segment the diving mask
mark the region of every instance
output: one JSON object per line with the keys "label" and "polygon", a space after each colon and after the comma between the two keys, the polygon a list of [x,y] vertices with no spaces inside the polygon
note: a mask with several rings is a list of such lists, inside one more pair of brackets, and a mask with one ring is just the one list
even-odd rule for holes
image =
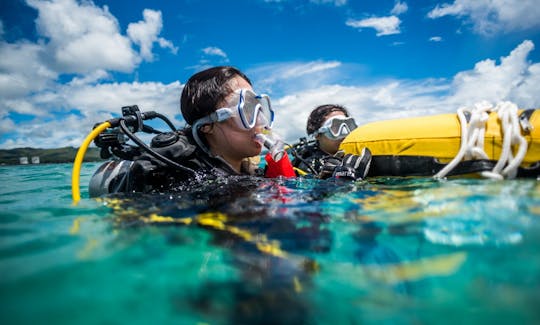
{"label": "diving mask", "polygon": [[258,95],[248,89],[240,89],[235,92],[237,103],[235,107],[230,107],[220,108],[211,114],[198,120],[193,125],[194,130],[205,124],[215,122],[221,122],[233,117],[239,127],[248,130],[258,125],[264,128],[270,129],[272,126],[274,118],[274,112],[271,106],[270,100],[267,95]]}
{"label": "diving mask", "polygon": [[328,119],[317,132],[319,134],[323,134],[330,139],[335,140],[343,139],[353,130],[358,127],[357,126],[354,120],[355,119],[351,117],[339,116],[335,116]]}

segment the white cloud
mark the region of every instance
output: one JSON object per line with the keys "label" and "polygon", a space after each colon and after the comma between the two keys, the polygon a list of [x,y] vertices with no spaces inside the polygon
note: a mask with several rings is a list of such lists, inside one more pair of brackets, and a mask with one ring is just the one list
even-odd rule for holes
{"label": "white cloud", "polygon": [[310,0],[311,3],[320,4],[332,4],[339,7],[339,6],[343,6],[347,4],[347,0]]}
{"label": "white cloud", "polygon": [[[132,48],[131,39],[121,34],[115,18],[111,16],[106,7],[99,8],[88,2],[78,5],[71,0],[33,1],[39,12],[38,21],[40,33],[47,38],[37,43],[19,42],[12,44],[0,40],[0,132],[2,136],[0,148],[28,146],[39,147],[78,146],[96,122],[102,121],[119,114],[121,106],[136,104],[143,110],[155,110],[171,118],[179,114],[178,100],[182,86],[178,81],[167,84],[156,82],[115,83],[111,73],[114,60],[97,56],[95,64],[83,55],[79,62],[87,73],[72,77],[70,82],[62,84],[56,83],[58,76],[69,70],[69,60],[60,56],[75,53],[71,46],[99,41],[101,48],[116,37],[128,43],[132,56],[138,59],[124,66],[134,68],[142,58]],[[360,123],[402,117],[453,112],[460,106],[482,100],[492,101],[510,100],[525,108],[540,106],[540,63],[527,61],[527,57],[535,47],[531,41],[525,41],[498,61],[487,59],[479,62],[469,70],[458,73],[450,80],[440,79],[408,80],[363,80],[364,85],[346,84],[352,74],[357,81],[361,67],[355,66],[337,61],[296,62],[269,64],[246,72],[253,82],[256,90],[284,95],[272,95],[272,102],[276,110],[276,132],[291,142],[304,135],[307,116],[314,107],[327,103],[345,104]],[[142,30],[133,29],[131,34],[147,57],[151,55],[152,44],[156,42],[162,47],[173,46],[166,40],[158,37],[158,20],[154,11],[150,11],[150,18],[143,13],[144,20],[133,24]],[[32,121],[14,123],[11,112],[34,116]],[[383,33],[391,31],[391,24],[363,23]],[[226,52],[216,47],[207,47],[205,54],[226,58]],[[102,22],[96,26],[85,18],[83,13]],[[66,7],[73,12],[67,19]],[[125,49],[122,45],[115,50],[121,52]],[[74,18],[82,19],[80,27]],[[393,26],[399,33],[399,22]]]}
{"label": "white cloud", "polygon": [[337,61],[331,61],[327,62],[319,61],[314,61],[316,62],[311,62],[304,64],[299,65],[291,68],[282,74],[282,79],[288,79],[293,77],[296,78],[301,77],[306,75],[324,71],[338,67],[342,64]]}
{"label": "white cloud", "polygon": [[[174,54],[177,50],[171,42],[159,36],[162,28],[161,12],[150,10],[143,10],[144,20],[129,25],[131,39],[121,33],[116,18],[109,12],[107,7],[98,7],[90,1],[58,0],[43,1],[27,0],[27,4],[37,10],[36,28],[40,39],[34,43],[25,40],[9,43],[0,38],[0,133],[5,134],[16,131],[18,135],[13,140],[2,139],[1,147],[18,144],[28,146],[43,146],[45,140],[38,137],[38,130],[48,127],[52,135],[48,139],[53,147],[81,141],[81,131],[90,129],[97,118],[106,118],[118,113],[120,107],[131,103],[124,103],[125,99],[136,100],[138,105],[148,105],[147,109],[157,108],[173,115],[179,113],[177,105],[179,82],[166,85],[158,83],[135,83],[131,84],[105,83],[97,86],[97,82],[112,81],[110,71],[131,72],[142,61],[142,57],[148,60],[152,58],[152,44],[157,43],[160,47],[170,49]],[[14,130],[14,121],[11,112],[34,117],[33,121],[25,121]],[[71,110],[80,110],[80,115],[74,115],[55,122],[49,122]],[[55,128],[67,129],[66,124],[77,136],[71,138]],[[70,77],[71,81],[64,84],[58,82],[59,76]],[[131,48],[136,43],[141,49],[140,55]],[[66,119],[81,119],[76,123],[67,123]],[[3,30],[3,24],[0,20],[0,34]],[[63,127],[57,126],[64,123]]]}
{"label": "white cloud", "polygon": [[174,46],[174,44],[170,41],[160,37],[160,38],[157,39],[157,41],[160,47],[163,48],[169,49],[171,52],[171,53],[176,54],[178,53],[178,47]]}
{"label": "white cloud", "polygon": [[428,17],[434,19],[446,16],[452,16],[463,17],[472,24],[475,31],[480,34],[493,34],[500,31],[504,32],[518,30],[523,30],[540,27],[540,6],[537,0],[477,0],[473,1],[467,0],[456,0],[450,4],[438,5],[428,13]]}
{"label": "white cloud", "polygon": [[337,84],[321,85],[299,91],[281,98],[271,98],[276,111],[275,131],[287,141],[294,141],[305,134],[305,127],[307,118],[312,109],[321,104],[334,103],[346,106],[361,125],[372,121],[455,112],[460,106],[469,105],[485,100],[494,103],[505,100],[510,100],[522,108],[540,107],[540,93],[537,88],[540,83],[540,63],[528,62],[527,57],[535,46],[530,40],[520,44],[507,56],[501,58],[499,64],[489,59],[478,62],[473,69],[457,73],[452,80],[438,79],[430,79],[409,81],[405,80],[384,80],[368,86],[345,86]]}
{"label": "white cloud", "polygon": [[153,54],[152,52],[153,44],[157,42],[162,48],[169,48],[174,54],[178,51],[171,42],[163,38],[158,38],[163,26],[161,12],[148,9],[143,10],[143,16],[144,20],[136,23],[131,23],[128,25],[127,34],[132,41],[140,47],[140,54],[142,58],[148,61],[153,61]]}
{"label": "white cloud", "polygon": [[79,86],[96,83],[103,80],[110,79],[110,75],[107,71],[103,70],[95,70],[95,71],[80,77],[76,76],[70,82],[66,83],[71,86]]}
{"label": "white cloud", "polygon": [[[359,123],[396,118],[454,112],[458,107],[484,100],[494,103],[501,100],[511,100],[523,108],[538,107],[540,103],[538,88],[540,81],[540,63],[528,62],[527,57],[534,47],[532,42],[524,41],[507,56],[500,58],[500,63],[487,59],[479,62],[470,70],[460,72],[451,80],[439,79],[411,80],[383,80],[367,85],[345,86],[335,82],[337,76],[351,67],[335,61],[323,62],[293,63],[263,67],[247,72],[254,82],[256,89],[266,81],[260,77],[266,71],[277,71],[269,85],[273,87],[283,84],[297,85],[296,88],[288,88],[283,97],[271,97],[276,111],[275,131],[289,143],[305,135],[305,125],[308,115],[315,106],[327,103],[334,103],[346,106]],[[153,83],[111,83],[95,85],[86,83],[80,78],[53,91],[30,97],[27,103],[20,103],[27,111],[55,107],[77,107],[83,116],[69,115],[62,119],[51,122],[44,115],[13,130],[13,123],[5,114],[0,121],[0,132],[18,132],[16,140],[4,141],[0,146],[4,148],[24,146],[55,147],[60,144],[77,146],[96,122],[104,120],[119,112],[119,108],[124,105],[138,104],[142,110],[157,110],[171,118],[178,113],[178,98],[182,86],[177,82],[169,84]],[[334,73],[333,79],[318,78],[321,74],[326,76]],[[97,74],[94,79],[105,78],[106,74]],[[77,128],[66,128],[67,125],[77,125]],[[125,98],[130,98],[130,103],[125,102]],[[297,73],[305,77],[295,77]],[[311,79],[313,83],[304,82]]]}
{"label": "white cloud", "polygon": [[408,11],[408,5],[404,2],[396,1],[396,2],[391,12],[392,15],[399,15]]}
{"label": "white cloud", "polygon": [[215,56],[219,56],[225,58],[227,58],[227,54],[221,49],[217,47],[207,47],[201,50],[207,55]]}
{"label": "white cloud", "polygon": [[94,85],[84,85],[77,87],[65,87],[59,93],[59,102],[63,102],[70,107],[77,107],[83,115],[91,117],[95,113],[99,112],[116,113],[120,112],[120,107],[128,105],[138,105],[141,110],[156,110],[171,117],[179,113],[178,100],[180,96],[181,88],[181,84],[177,81],[169,84],[165,84],[157,82],[109,83]]}
{"label": "white cloud", "polygon": [[268,93],[277,92],[283,92],[290,93],[299,90],[318,86],[325,83],[329,80],[333,80],[337,73],[336,69],[340,67],[341,63],[337,61],[313,61],[311,62],[295,62],[270,64],[247,71],[248,76],[254,80],[257,80],[256,91]]}
{"label": "white cloud", "polygon": [[85,73],[97,69],[113,70],[124,72],[131,72],[140,62],[140,58],[132,48],[130,40],[120,33],[118,23],[115,17],[110,14],[107,7],[101,8],[97,7],[91,2],[78,3],[73,0],[58,0],[48,1],[26,0],[29,5],[38,10],[38,17],[36,21],[38,32],[49,40],[46,45],[50,63],[56,71],[67,73]]}
{"label": "white cloud", "polygon": [[[42,58],[45,54],[43,47],[37,44],[33,44],[28,42],[22,42],[15,44],[0,42],[0,73],[0,98],[4,99],[11,99],[26,95],[30,93],[44,88],[50,85],[57,76],[57,73],[42,63]],[[0,99],[0,109],[5,109],[5,106]]]}
{"label": "white cloud", "polygon": [[16,130],[16,126],[12,119],[6,118],[4,118],[0,120],[0,134],[12,132],[12,131]]}
{"label": "white cloud", "polygon": [[[35,148],[56,148],[62,146],[68,146],[79,147],[86,134],[82,134],[81,130],[91,130],[96,121],[89,119],[82,119],[76,115],[69,115],[61,120],[45,121],[38,119],[23,124],[19,124],[16,129],[18,133],[16,138],[9,139],[2,143],[2,148],[34,147]],[[94,118],[101,118],[105,116],[97,116]],[[75,125],[78,127],[70,127]]]}
{"label": "white cloud", "polygon": [[523,106],[531,107],[540,105],[538,92],[540,63],[533,64],[527,61],[527,56],[534,48],[534,44],[530,41],[526,40],[518,46],[506,57],[502,57],[498,66],[495,60],[487,59],[479,62],[475,65],[473,70],[465,71],[458,73],[454,78],[452,83],[453,93],[453,101],[465,104],[470,104],[477,101],[486,100],[493,102],[504,100],[508,100],[516,102]]}
{"label": "white cloud", "polygon": [[276,114],[275,131],[287,141],[294,141],[300,137],[306,136],[305,128],[308,115],[316,106],[324,104],[339,104],[347,107],[358,123],[364,123],[381,120],[419,115],[434,114],[446,110],[448,112],[451,108],[443,106],[438,97],[440,92],[448,91],[448,85],[438,80],[429,80],[414,82],[410,82],[394,80],[387,80],[368,86],[355,86],[329,85],[306,90],[281,98],[272,101]]}
{"label": "white cloud", "polygon": [[346,25],[351,27],[358,28],[374,28],[377,32],[376,36],[382,36],[396,34],[400,34],[400,27],[401,21],[398,17],[394,16],[388,16],[386,17],[373,17],[360,20],[354,20],[350,19],[346,21]]}
{"label": "white cloud", "polygon": [[434,42],[440,42],[442,41],[442,37],[438,36],[432,36],[434,37],[430,37],[429,40],[429,41]]}
{"label": "white cloud", "polygon": [[[174,116],[180,114],[178,100],[182,87],[179,82],[164,84],[156,82],[134,83],[118,83],[86,84],[80,80],[61,86],[48,92],[43,92],[19,101],[20,111],[29,114],[37,115],[33,120],[20,123],[16,129],[17,135],[14,139],[1,143],[0,147],[5,148],[28,146],[44,148],[63,146],[79,146],[94,124],[119,115],[121,106],[137,104],[142,111],[155,110],[167,116],[179,127],[180,121],[174,120]],[[6,115],[0,121],[0,133],[6,134],[13,131],[12,122]],[[67,110],[74,107],[80,114],[70,114],[62,118],[56,118],[51,122],[52,116]],[[33,112],[42,112],[42,114],[33,114]],[[159,126],[167,128],[164,124]]]}
{"label": "white cloud", "polygon": [[[266,82],[270,88],[283,87],[283,97],[271,96],[276,113],[275,131],[290,143],[305,135],[305,124],[310,111],[320,104],[333,103],[345,105],[360,124],[367,123],[371,121],[455,112],[458,107],[485,100],[495,103],[502,100],[510,100],[522,108],[540,107],[540,93],[537,88],[540,83],[540,63],[531,62],[526,59],[535,46],[531,41],[525,41],[498,62],[488,59],[479,62],[470,70],[460,72],[451,79],[398,80],[392,79],[372,82],[368,85],[343,85],[339,80],[352,68],[348,65],[333,61],[319,61],[303,63],[275,64],[247,71],[257,91]],[[81,115],[69,115],[60,120],[50,121],[49,115],[39,116],[33,121],[25,123],[13,130],[13,123],[7,115],[0,114],[0,132],[17,132],[16,140],[5,140],[0,145],[4,148],[25,146],[56,147],[60,144],[77,146],[96,122],[105,120],[118,113],[122,105],[138,104],[142,110],[156,110],[172,118],[179,114],[178,99],[182,86],[179,82],[167,84],[157,83],[120,83],[90,84],[78,79],[57,89],[35,95],[19,103],[21,110],[50,112],[53,107],[61,111],[76,106]],[[275,75],[270,75],[270,80],[261,77],[270,71],[275,71]],[[106,74],[97,74],[92,80],[106,78]],[[67,125],[78,125],[74,129]],[[125,102],[126,97],[132,102]]]}

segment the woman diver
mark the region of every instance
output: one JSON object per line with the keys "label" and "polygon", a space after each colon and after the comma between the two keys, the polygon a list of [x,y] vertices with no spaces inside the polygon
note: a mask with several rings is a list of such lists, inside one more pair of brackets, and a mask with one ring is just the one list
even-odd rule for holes
{"label": "woman diver", "polygon": [[349,154],[345,155],[342,151],[339,151],[339,147],[344,138],[353,130],[357,127],[355,120],[349,114],[346,108],[342,106],[334,104],[329,104],[316,107],[310,114],[307,121],[306,129],[308,136],[315,139],[309,142],[306,138],[301,138],[299,143],[293,146],[293,151],[295,151],[295,158],[292,163],[294,167],[304,173],[312,174],[320,178],[327,178],[331,176],[338,177],[343,177],[355,179],[363,179],[369,170],[371,159],[371,153],[368,148],[364,148],[359,156]]}
{"label": "woman diver", "polygon": [[[91,178],[89,193],[93,197],[108,193],[164,191],[172,188],[180,182],[204,176],[255,175],[263,176],[263,171],[249,157],[258,157],[263,147],[257,135],[265,129],[270,129],[275,117],[268,96],[256,94],[248,77],[236,68],[228,66],[218,66],[196,73],[187,82],[183,89],[180,101],[182,115],[189,126],[182,130],[160,134],[152,139],[151,148],[154,153],[144,152],[130,160],[112,160],[102,165]],[[172,162],[172,166],[156,158],[155,152],[164,157]]]}

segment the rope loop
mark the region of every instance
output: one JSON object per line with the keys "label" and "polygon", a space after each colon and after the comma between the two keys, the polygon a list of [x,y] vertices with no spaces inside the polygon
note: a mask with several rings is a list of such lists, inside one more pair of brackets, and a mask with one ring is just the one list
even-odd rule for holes
{"label": "rope loop", "polygon": [[[490,171],[486,171],[479,173],[484,177],[494,179],[515,178],[519,167],[527,152],[527,143],[525,139],[521,134],[521,130],[518,113],[518,107],[513,103],[508,101],[499,103],[493,107],[489,102],[483,101],[475,104],[473,107],[462,107],[458,108],[457,113],[461,129],[461,145],[459,150],[454,159],[436,174],[434,178],[439,179],[443,178],[450,172],[463,160],[490,159],[484,150],[484,139],[486,126],[490,112],[496,112],[501,123],[502,135],[502,149],[501,154],[494,168]],[[518,147],[515,157],[512,150],[513,145]],[[469,113],[470,119],[467,124],[466,113]]]}

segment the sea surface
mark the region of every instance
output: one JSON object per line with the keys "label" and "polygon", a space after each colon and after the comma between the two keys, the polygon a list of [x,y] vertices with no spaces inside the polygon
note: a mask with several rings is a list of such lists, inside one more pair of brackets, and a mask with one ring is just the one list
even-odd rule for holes
{"label": "sea surface", "polygon": [[540,324],[540,180],[497,181],[480,179],[378,178],[356,182],[311,179],[275,180],[236,177],[180,188],[171,193],[118,195],[94,199],[88,198],[87,184],[98,163],[83,164],[81,175],[82,200],[76,205],[71,200],[71,164],[0,166],[0,312],[2,324],[463,324]]}

